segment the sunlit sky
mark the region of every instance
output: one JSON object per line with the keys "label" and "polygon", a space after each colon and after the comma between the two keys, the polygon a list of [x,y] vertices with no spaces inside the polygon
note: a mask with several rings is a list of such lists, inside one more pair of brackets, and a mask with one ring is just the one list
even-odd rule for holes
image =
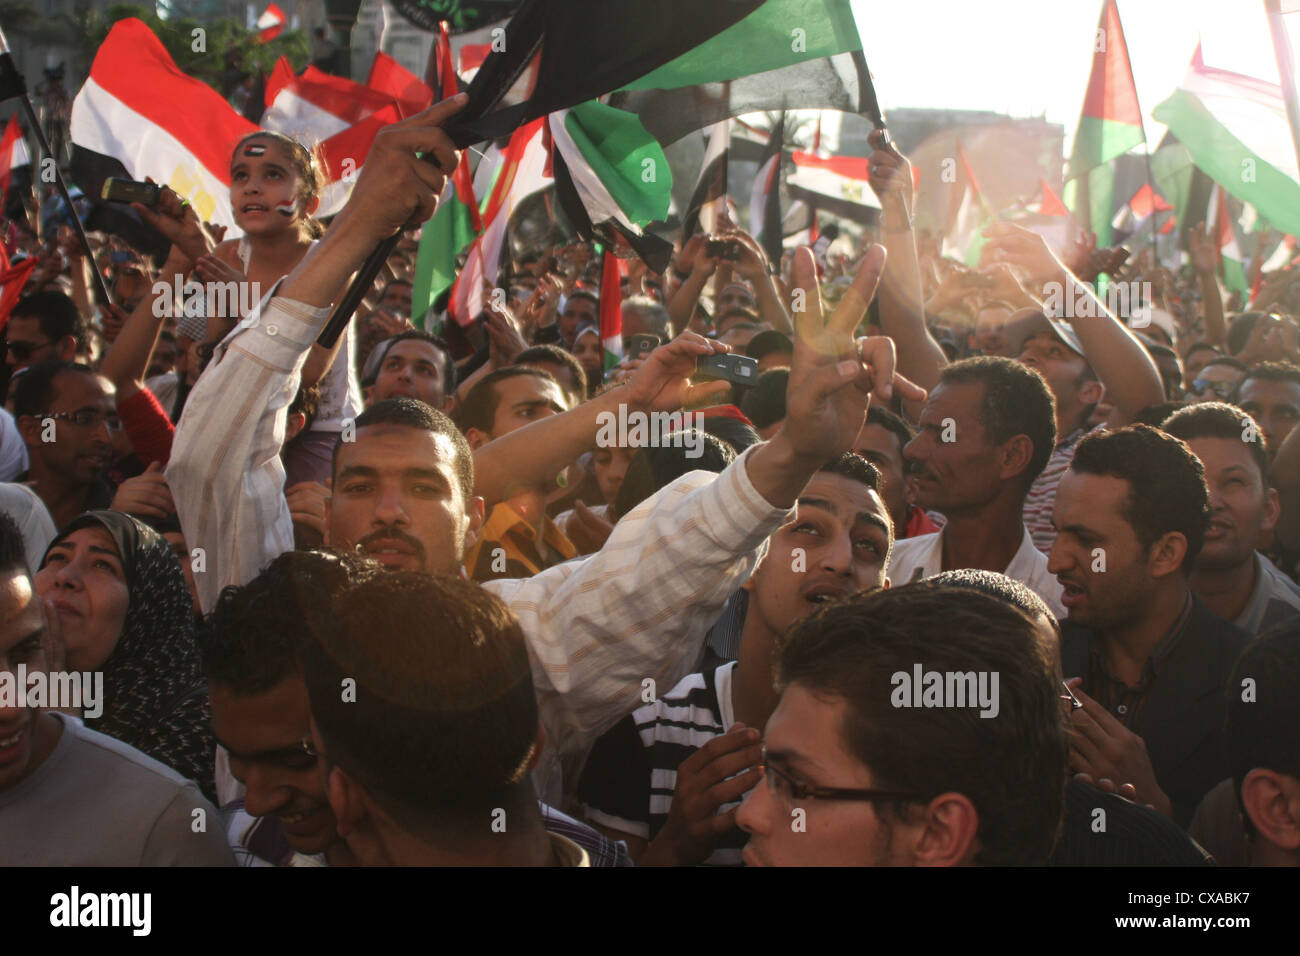
{"label": "sunlit sky", "polygon": [[[1043,115],[1066,128],[1065,155],[1069,154],[1092,62],[1094,36],[1102,8],[1102,0],[850,0],[886,118],[891,107],[982,109],[1023,117]],[[1184,75],[1199,37],[1207,65],[1279,81],[1263,0],[1117,0],[1150,144],[1157,144],[1166,128],[1151,119],[1151,111],[1175,89]],[[1300,15],[1284,16],[1296,56],[1300,58]]]}

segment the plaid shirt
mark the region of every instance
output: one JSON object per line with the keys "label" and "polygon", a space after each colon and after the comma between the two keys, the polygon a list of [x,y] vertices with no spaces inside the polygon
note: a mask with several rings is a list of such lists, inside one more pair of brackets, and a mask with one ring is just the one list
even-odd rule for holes
{"label": "plaid shirt", "polygon": [[[725,603],[754,570],[773,531],[792,518],[793,509],[774,508],[760,496],[747,475],[748,451],[721,473],[692,472],[677,479],[623,517],[599,553],[562,564],[529,578],[486,582],[483,586],[505,602],[519,619],[529,648],[540,713],[548,744],[533,775],[541,799],[562,804],[564,784],[574,787],[587,749],[602,733],[640,705],[644,679],[669,689],[696,668],[706,635]],[[204,613],[210,611],[224,586],[247,584],[277,555],[294,547],[293,524],[283,491],[285,474],[279,455],[284,439],[288,406],[294,397],[305,358],[330,312],[276,296],[277,287],[220,345],[189,397],[166,473],[189,548],[203,548],[206,570],[194,575]]]}

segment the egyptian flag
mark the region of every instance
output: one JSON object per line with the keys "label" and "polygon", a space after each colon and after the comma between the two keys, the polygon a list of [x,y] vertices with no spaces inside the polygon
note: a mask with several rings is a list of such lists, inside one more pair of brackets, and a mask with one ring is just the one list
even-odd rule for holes
{"label": "egyptian flag", "polygon": [[1110,246],[1114,200],[1115,174],[1112,161],[1145,141],[1143,122],[1123,31],[1115,0],[1104,0],[1094,47],[1093,64],[1067,173],[1067,201],[1082,224],[1096,233],[1098,247]]}
{"label": "egyptian flag", "polygon": [[582,238],[612,247],[616,257],[625,258],[635,253],[657,272],[664,273],[672,254],[671,244],[641,229],[652,222],[666,219],[671,201],[673,175],[662,147],[646,132],[636,116],[594,101],[552,113],[546,120],[553,148],[552,165],[557,195],[566,216]]}
{"label": "egyptian flag", "polygon": [[730,120],[723,120],[712,128],[697,184],[683,220],[683,243],[698,231],[712,233],[717,230],[719,217],[727,212],[727,166],[729,158],[730,132]]}
{"label": "egyptian flag", "polygon": [[[803,40],[792,40],[791,24],[803,29],[803,8],[805,0],[708,0],[659,0],[652,4],[611,3],[607,0],[526,0],[506,26],[503,41],[484,61],[469,88],[470,104],[444,127],[459,148],[503,136],[527,122],[615,91],[681,58],[716,55],[705,43],[766,7],[785,8],[786,17],[778,33],[767,37],[766,52],[805,45]],[[618,51],[616,56],[598,56],[598,51]],[[832,0],[816,0],[819,6]]]}
{"label": "egyptian flag", "polygon": [[37,257],[29,256],[11,266],[8,262],[8,257],[0,250],[0,332],[2,332],[9,318],[11,310],[21,296],[28,278],[38,262]]}
{"label": "egyptian flag", "polygon": [[621,317],[622,305],[621,280],[623,273],[619,260],[608,247],[603,250],[599,311],[599,332],[604,350],[604,366],[607,371],[622,362],[623,352],[622,323]]}
{"label": "egyptian flag", "polygon": [[89,76],[74,100],[71,118],[74,178],[90,196],[97,196],[105,176],[124,176],[139,181],[148,177],[171,188],[188,201],[203,220],[227,226],[237,234],[229,201],[231,153],[237,140],[257,129],[213,89],[181,72],[149,27],[139,19],[129,18],[116,22],[94,58]]}
{"label": "egyptian flag", "polygon": [[848,156],[823,157],[802,151],[794,151],[791,156],[796,170],[787,183],[791,196],[820,211],[863,224],[873,223],[879,220],[880,203],[869,183],[867,158]]}
{"label": "egyptian flag", "polygon": [[483,214],[484,231],[470,248],[469,255],[454,284],[449,312],[461,326],[471,325],[484,309],[484,286],[494,287],[497,281],[510,218],[524,200],[552,184],[553,180],[546,172],[547,153],[543,139],[544,120],[537,119],[516,130],[503,154],[503,159]]}
{"label": "egyptian flag", "polygon": [[275,4],[271,3],[257,20],[256,27],[258,34],[258,43],[266,43],[280,35],[286,21],[285,13]]}
{"label": "egyptian flag", "polygon": [[780,178],[784,139],[785,114],[781,113],[772,130],[753,183],[750,205],[750,232],[762,245],[771,263],[780,263],[782,251],[782,221],[780,199]]}
{"label": "egyptian flag", "polygon": [[16,114],[11,116],[0,140],[0,213],[7,207],[7,194],[15,173],[22,169],[27,174],[20,177],[30,183],[30,155]]}

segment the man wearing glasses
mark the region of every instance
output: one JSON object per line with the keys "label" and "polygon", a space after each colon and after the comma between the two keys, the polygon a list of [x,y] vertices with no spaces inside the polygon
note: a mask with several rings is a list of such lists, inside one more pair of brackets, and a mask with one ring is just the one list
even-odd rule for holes
{"label": "man wearing glasses", "polygon": [[14,414],[30,459],[30,470],[17,480],[29,482],[47,507],[56,527],[61,527],[86,510],[109,507],[114,491],[104,474],[112,459],[112,439],[120,424],[114,402],[114,386],[87,366],[55,360],[31,366],[20,378],[14,392]]}
{"label": "man wearing glasses", "polygon": [[1220,357],[1207,362],[1191,385],[1187,393],[1188,400],[1193,403],[1208,402],[1232,402],[1237,388],[1246,376],[1248,369],[1241,361],[1230,357]]}
{"label": "man wearing glasses", "polygon": [[[1067,704],[1062,701],[1058,666],[1032,618],[998,598],[969,589],[919,584],[860,595],[818,611],[791,630],[781,650],[777,670],[780,701],[765,728],[762,783],[753,789],[737,813],[736,822],[750,837],[742,856],[746,865],[1043,865],[1050,855],[1061,825],[1067,764]],[[978,702],[945,699],[920,706],[900,705],[898,674],[911,675],[918,663],[926,673],[998,675],[999,708],[995,717],[982,717]]]}
{"label": "man wearing glasses", "polygon": [[13,372],[21,371],[29,366],[48,361],[71,361],[75,354],[81,322],[76,306],[68,296],[61,292],[50,290],[31,294],[18,301],[5,328],[6,354],[5,361]]}

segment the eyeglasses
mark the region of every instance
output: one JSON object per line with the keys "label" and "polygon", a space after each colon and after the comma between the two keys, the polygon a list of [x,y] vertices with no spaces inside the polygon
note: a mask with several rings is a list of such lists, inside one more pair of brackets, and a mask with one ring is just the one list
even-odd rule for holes
{"label": "eyeglasses", "polygon": [[55,344],[53,341],[41,343],[15,342],[8,342],[7,345],[8,352],[19,362],[27,362],[38,350],[49,347]]}
{"label": "eyeglasses", "polygon": [[96,409],[83,408],[72,412],[51,413],[47,411],[40,416],[64,421],[81,428],[97,428],[102,424],[107,425],[110,432],[118,432],[122,427],[121,419],[115,414],[108,414]]}
{"label": "eyeglasses", "polygon": [[928,799],[927,795],[919,792],[845,788],[816,787],[794,780],[768,761],[766,748],[764,746],[760,764],[771,795],[788,811],[797,803],[810,799],[868,801],[918,801]]}
{"label": "eyeglasses", "polygon": [[1218,398],[1224,401],[1229,401],[1236,389],[1236,384],[1231,382],[1212,382],[1202,379],[1197,379],[1192,384],[1192,392],[1196,394],[1212,393]]}

